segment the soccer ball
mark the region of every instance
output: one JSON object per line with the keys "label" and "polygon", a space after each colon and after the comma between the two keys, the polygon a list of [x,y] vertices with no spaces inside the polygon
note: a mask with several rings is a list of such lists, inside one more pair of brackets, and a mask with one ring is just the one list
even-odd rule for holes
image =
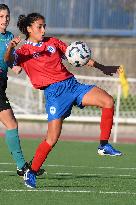
{"label": "soccer ball", "polygon": [[90,48],[88,48],[87,44],[81,41],[76,41],[72,43],[67,47],[65,55],[69,63],[76,67],[80,67],[84,65],[88,62],[91,57],[91,52]]}

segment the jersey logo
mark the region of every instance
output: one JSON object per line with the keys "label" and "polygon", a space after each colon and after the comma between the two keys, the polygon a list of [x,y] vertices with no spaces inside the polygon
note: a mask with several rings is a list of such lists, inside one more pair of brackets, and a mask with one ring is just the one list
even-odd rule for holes
{"label": "jersey logo", "polygon": [[54,47],[50,46],[47,47],[47,51],[49,51],[51,53],[55,53],[56,49]]}
{"label": "jersey logo", "polygon": [[50,108],[50,114],[54,115],[56,112],[56,108],[52,106]]}

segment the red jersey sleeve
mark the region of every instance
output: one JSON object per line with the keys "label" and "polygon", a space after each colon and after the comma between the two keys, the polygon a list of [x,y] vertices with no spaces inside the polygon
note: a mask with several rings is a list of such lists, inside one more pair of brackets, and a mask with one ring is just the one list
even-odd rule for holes
{"label": "red jersey sleeve", "polygon": [[24,49],[23,45],[22,47],[16,50],[15,49],[14,56],[14,65],[20,66],[24,65],[22,64],[27,61],[29,53],[26,49]]}
{"label": "red jersey sleeve", "polygon": [[56,38],[54,38],[55,43],[57,48],[61,51],[62,54],[65,54],[66,50],[68,46],[67,44],[60,40]]}

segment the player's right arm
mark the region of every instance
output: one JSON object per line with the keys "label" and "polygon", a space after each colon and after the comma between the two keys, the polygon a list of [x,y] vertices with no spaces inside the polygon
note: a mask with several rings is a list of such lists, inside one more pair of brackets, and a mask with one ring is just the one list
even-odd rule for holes
{"label": "player's right arm", "polygon": [[9,44],[4,56],[4,61],[8,63],[9,64],[13,65],[15,58],[15,56],[13,54],[13,49],[20,43],[21,39],[20,37],[16,37],[12,39]]}
{"label": "player's right arm", "polygon": [[20,43],[21,40],[20,37],[15,37],[17,38],[13,38],[10,43],[6,51],[4,58],[5,62],[6,62],[11,65],[12,65],[12,70],[15,74],[19,74],[22,70],[22,68],[20,66],[14,65],[15,59],[16,61],[15,57],[15,53],[14,48],[18,45],[16,44]]}

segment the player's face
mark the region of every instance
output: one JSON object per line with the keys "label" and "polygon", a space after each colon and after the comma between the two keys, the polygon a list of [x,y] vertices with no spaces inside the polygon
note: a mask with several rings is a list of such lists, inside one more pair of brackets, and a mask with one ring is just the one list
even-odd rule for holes
{"label": "player's face", "polygon": [[0,31],[1,33],[5,32],[7,27],[9,24],[10,19],[10,15],[8,11],[9,10],[0,10]]}
{"label": "player's face", "polygon": [[31,26],[27,28],[29,33],[29,40],[31,40],[33,42],[40,42],[42,40],[45,33],[45,25],[46,27],[44,20],[42,19],[38,19],[40,20],[35,21]]}

